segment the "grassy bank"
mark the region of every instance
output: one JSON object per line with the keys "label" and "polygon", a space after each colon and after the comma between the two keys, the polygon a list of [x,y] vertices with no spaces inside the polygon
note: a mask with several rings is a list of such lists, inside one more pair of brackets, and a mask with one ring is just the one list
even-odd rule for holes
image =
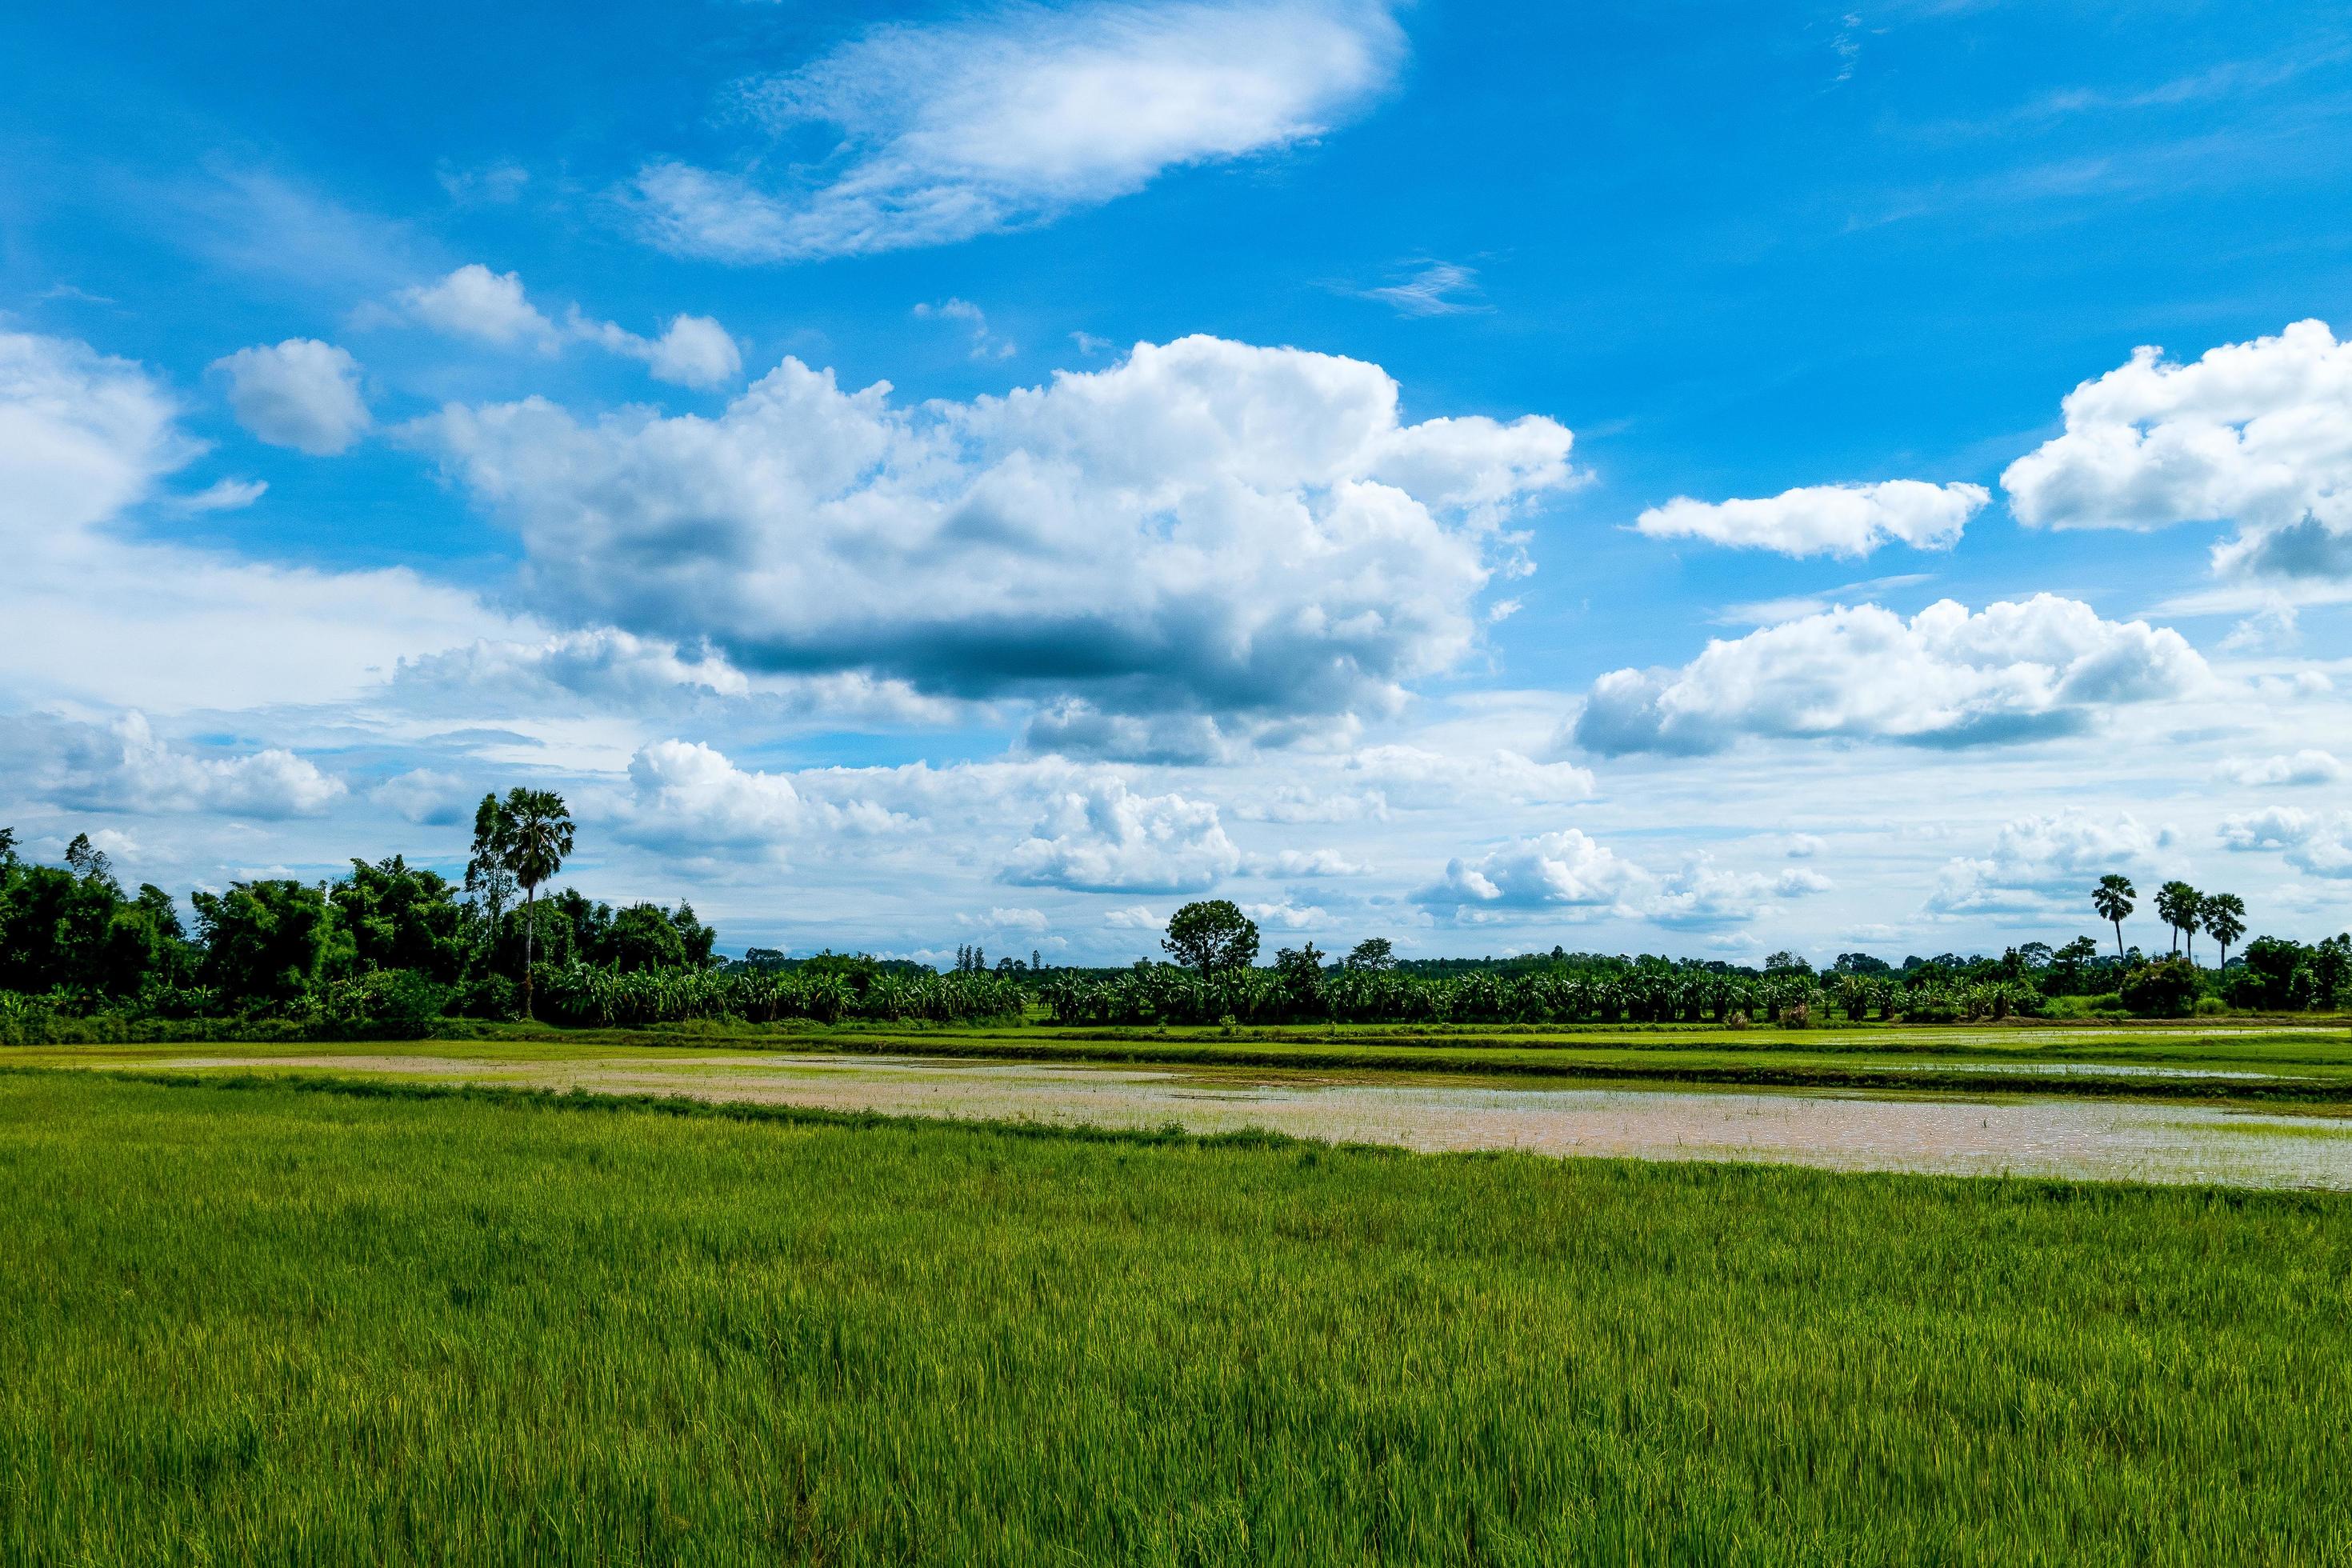
{"label": "grassy bank", "polygon": [[2352,1551],[2339,1413],[2352,1404],[2352,1215],[2335,1199],[1353,1151],[549,1101],[530,1097],[117,1082],[73,1074],[0,1076],[0,1551],[16,1560],[1098,1562],[2322,1562]]}

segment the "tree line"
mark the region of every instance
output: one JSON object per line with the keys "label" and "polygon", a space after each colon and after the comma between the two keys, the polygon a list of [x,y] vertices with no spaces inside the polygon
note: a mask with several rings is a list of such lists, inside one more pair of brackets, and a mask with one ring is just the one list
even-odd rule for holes
{"label": "tree line", "polygon": [[[1261,964],[1259,928],[1231,900],[1199,900],[1176,910],[1160,942],[1165,961],[1090,971],[959,948],[953,971],[830,952],[800,960],[760,947],[731,962],[716,957],[717,933],[687,903],[609,905],[555,884],[577,832],[561,795],[520,788],[481,800],[461,881],[390,856],[320,882],[263,877],[191,894],[192,924],[168,892],[150,883],[127,890],[87,835],[73,839],[58,867],[21,858],[14,831],[0,828],[0,1039],[47,1037],[58,1020],[110,1018],[122,1025],[271,1021],[291,1032],[420,1033],[450,1017],[622,1026],[704,1019],[769,1023],[796,1018],[956,1022],[1034,1015],[1068,1023],[1712,1021],[1797,1024],[1839,1016],[1924,1022],[2059,1014],[2174,1015],[2224,1006],[2275,1011],[2336,1008],[2352,984],[2352,935],[2308,945],[2269,936],[2246,943],[2243,901],[2173,881],[2158,889],[2155,910],[2173,933],[2172,952],[2149,956],[2123,940],[2138,895],[2128,878],[2112,874],[2092,889],[2092,909],[2116,934],[2112,954],[2086,935],[2057,948],[2030,942],[1999,954],[1912,956],[1901,965],[1851,952],[1822,971],[1788,952],[1757,965],[1551,951],[1501,959],[1402,960],[1388,938],[1369,937],[1335,960],[1307,942]],[[2196,966],[2193,939],[2201,932],[2218,944],[2220,970]]]}

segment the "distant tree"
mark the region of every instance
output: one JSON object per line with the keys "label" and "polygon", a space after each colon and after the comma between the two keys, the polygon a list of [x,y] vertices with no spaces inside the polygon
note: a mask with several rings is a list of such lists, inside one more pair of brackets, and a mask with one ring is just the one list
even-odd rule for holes
{"label": "distant tree", "polygon": [[1788,973],[1812,973],[1812,967],[1808,961],[1791,952],[1784,950],[1769,954],[1765,961],[1765,973],[1769,974]]}
{"label": "distant tree", "polygon": [[2145,1016],[2182,1016],[2189,1013],[2198,994],[2199,982],[2194,965],[2178,957],[2168,957],[2130,971],[2118,987],[2124,1005],[2134,1013]]}
{"label": "distant tree", "polygon": [[711,965],[718,934],[715,928],[701,923],[688,901],[683,900],[667,915],[678,936],[686,965],[702,970]]}
{"label": "distant tree", "polygon": [[410,868],[399,855],[372,864],[354,858],[351,872],[328,891],[350,938],[354,964],[361,971],[408,969],[444,984],[457,981],[466,963],[465,912],[455,898],[457,890],[437,873],[424,868]]}
{"label": "distant tree", "polygon": [[2246,930],[2244,903],[2239,896],[2226,892],[2201,896],[2199,912],[2203,929],[2220,946],[2219,966],[2226,968],[2229,948]]}
{"label": "distant tree", "polygon": [[94,847],[88,833],[79,833],[69,844],[66,852],[66,864],[75,876],[86,880],[100,882],[110,886],[114,885],[110,858]]}
{"label": "distant tree", "polygon": [[2332,1008],[2337,1005],[2342,989],[2348,976],[2352,976],[2352,934],[2340,934],[2321,941],[2312,951],[2311,968],[2314,979],[2314,1004],[2320,1008]]}
{"label": "distant tree", "polygon": [[2174,932],[2173,952],[2179,952],[2181,936],[2185,932],[2189,934],[2191,963],[2193,963],[2193,933],[2198,918],[2199,896],[2196,889],[2185,881],[2175,879],[2162,884],[2156,897],[2156,908],[2159,917]]}
{"label": "distant tree", "polygon": [[[501,801],[487,795],[476,816],[476,859],[486,859],[524,890],[524,1018],[533,1016],[536,894],[539,887],[553,877],[574,847],[574,825],[562,796],[552,792],[517,786]],[[476,881],[469,863],[468,887]]]}
{"label": "distant tree", "polygon": [[625,972],[680,967],[686,963],[686,950],[669,913],[658,905],[640,902],[619,910],[613,917],[605,961]]}
{"label": "distant tree", "polygon": [[143,885],[135,899],[127,897],[86,838],[78,839],[79,869],[27,864],[15,855],[12,836],[0,846],[0,989],[37,994],[62,988],[90,999],[134,997],[151,984],[181,984],[194,969],[194,953],[185,943],[173,900],[160,889]]}
{"label": "distant tree", "polygon": [[471,848],[462,884],[467,894],[477,902],[485,920],[484,930],[495,933],[514,893],[514,878],[508,863],[510,824],[496,794],[486,794],[477,807]]}
{"label": "distant tree", "polygon": [[16,866],[17,860],[16,847],[17,837],[16,830],[13,827],[0,828],[0,871]]}
{"label": "distant tree", "polygon": [[2259,936],[2245,946],[2239,970],[2226,977],[2226,994],[2233,1005],[2277,1011],[2319,1004],[2318,949],[2307,949],[2291,940]]}
{"label": "distant tree", "polygon": [[1864,952],[1855,952],[1838,954],[1832,965],[1832,972],[1842,974],[1868,975],[1885,975],[1894,973],[1894,966],[1886,961]]}
{"label": "distant tree", "polygon": [[2100,918],[2107,920],[2115,926],[2120,958],[2125,952],[2120,924],[2134,911],[2137,891],[2130,880],[2123,875],[2111,873],[2103,877],[2091,896],[2095,909]]}
{"label": "distant tree", "polygon": [[2073,940],[2052,954],[2043,989],[2054,994],[2076,994],[2084,988],[2084,976],[2098,957],[2098,946],[2090,937],[2083,936]]}
{"label": "distant tree", "polygon": [[299,1001],[320,982],[340,928],[339,912],[320,887],[287,879],[234,882],[224,893],[195,892],[193,896],[204,954],[202,977],[229,996],[268,1006],[288,1006]]}
{"label": "distant tree", "polygon": [[1320,1001],[1326,955],[1308,942],[1298,950],[1284,949],[1278,951],[1275,965],[1277,980],[1283,988],[1290,1005],[1300,1010],[1312,1010]]}
{"label": "distant tree", "polygon": [[1221,970],[1248,967],[1255,963],[1260,943],[1257,927],[1231,900],[1218,900],[1192,902],[1179,909],[1171,919],[1161,946],[1178,963],[1195,967],[1205,976]]}
{"label": "distant tree", "polygon": [[[1360,942],[1349,952],[1344,962],[1346,967],[1358,970],[1386,971],[1393,968],[1397,963],[1390,939],[1375,937]],[[1557,947],[1554,951],[1555,961],[1561,955]]]}

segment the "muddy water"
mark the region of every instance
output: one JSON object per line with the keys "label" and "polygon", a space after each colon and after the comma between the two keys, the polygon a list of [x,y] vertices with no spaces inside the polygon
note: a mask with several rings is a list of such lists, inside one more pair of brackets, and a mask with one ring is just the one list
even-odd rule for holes
{"label": "muddy water", "polygon": [[1519,1150],[1549,1154],[1790,1163],[1837,1169],[2021,1175],[2352,1190],[2352,1121],[2297,1114],[2060,1098],[1887,1097],[1844,1093],[1498,1087],[1387,1079],[1351,1081],[1308,1075],[957,1062],[919,1058],[793,1057],[750,1053],[537,1062],[396,1055],[183,1058],[152,1065],[189,1068],[330,1068],[341,1072],[379,1071],[478,1083],[802,1105],[833,1110],[1215,1132],[1256,1128],[1326,1141],[1380,1142],[1420,1151]]}

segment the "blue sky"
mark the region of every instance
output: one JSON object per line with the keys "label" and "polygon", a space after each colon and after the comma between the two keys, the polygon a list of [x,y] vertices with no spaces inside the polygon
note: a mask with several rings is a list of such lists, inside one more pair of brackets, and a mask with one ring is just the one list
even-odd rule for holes
{"label": "blue sky", "polygon": [[1410,951],[1932,952],[2087,931],[2080,889],[2104,868],[2241,889],[2260,929],[2309,936],[2343,928],[2352,826],[2339,813],[2352,503],[2352,358],[2330,331],[2352,277],[2352,28],[2322,5],[1561,6],[1260,0],[1186,5],[418,8],[366,28],[313,8],[49,7],[0,64],[0,458],[24,567],[0,597],[26,634],[0,661],[1,806],[39,848],[98,829],[129,871],[184,889],[388,851],[458,859],[453,802],[526,778],[567,790],[584,821],[578,880],[605,897],[691,895],[729,941],[941,954],[974,938],[1076,958],[1131,957],[1175,901],[1213,890],[1253,906],[1281,941],[1391,934]]}

